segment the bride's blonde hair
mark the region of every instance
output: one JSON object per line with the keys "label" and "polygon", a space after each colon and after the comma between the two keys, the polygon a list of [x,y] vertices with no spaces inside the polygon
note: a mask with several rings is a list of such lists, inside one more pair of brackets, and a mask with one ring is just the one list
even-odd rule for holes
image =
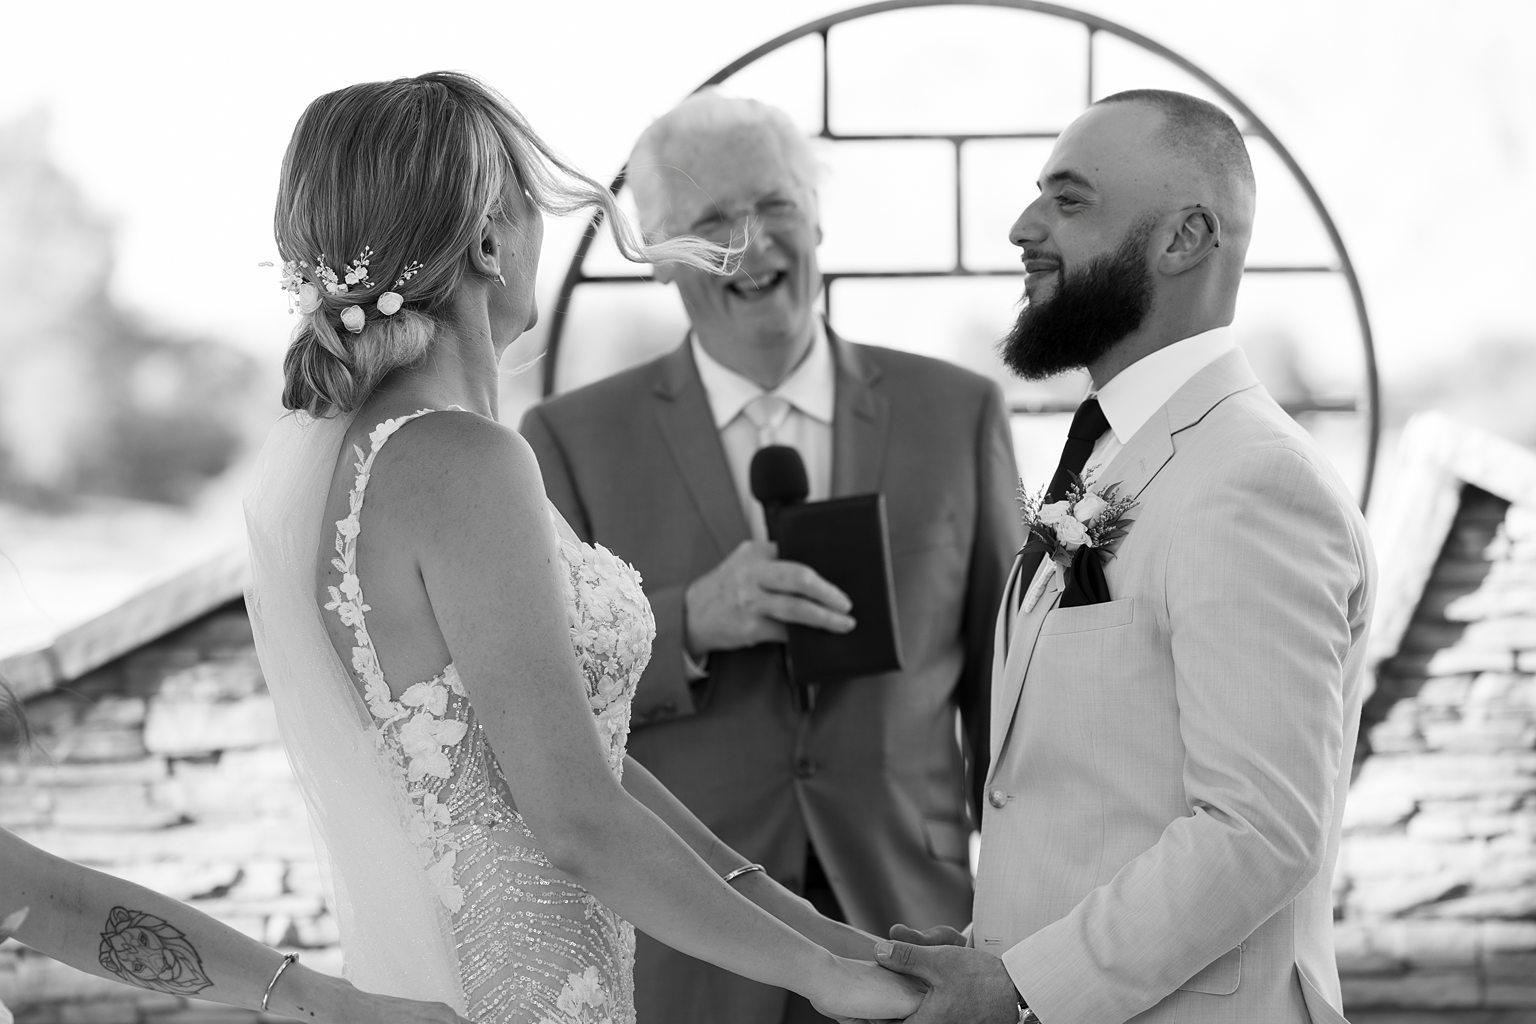
{"label": "bride's blonde hair", "polygon": [[[596,207],[607,219],[621,253],[635,262],[680,262],[711,271],[721,271],[729,252],[697,238],[676,238],[648,244],[617,207],[608,189],[555,154],[504,97],[471,75],[437,71],[414,78],[353,85],[314,99],[299,120],[283,161],[273,226],[282,259],[304,264],[304,278],[318,287],[319,304],[301,315],[284,360],[283,405],[318,415],[355,410],[388,372],[424,357],[469,266],[464,255],[479,237],[485,217],[506,221],[503,201],[510,187],[522,188],[540,210],[558,216]],[[367,284],[330,294],[317,274],[320,259],[339,276],[368,249]],[[377,309],[377,299],[390,290],[402,296],[404,306],[388,317]],[[354,305],[366,316],[359,334],[342,327],[341,314]],[[420,267],[402,281],[412,263]]]}

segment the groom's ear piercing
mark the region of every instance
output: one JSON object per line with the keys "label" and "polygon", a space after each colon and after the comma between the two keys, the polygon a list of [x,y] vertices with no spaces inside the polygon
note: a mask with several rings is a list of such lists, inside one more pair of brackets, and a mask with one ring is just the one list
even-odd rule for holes
{"label": "groom's ear piercing", "polygon": [[1220,248],[1219,229],[1218,223],[1213,212],[1205,209],[1202,204],[1196,203],[1195,208],[1201,211],[1207,222],[1209,229],[1214,237],[1213,244],[1213,248]]}

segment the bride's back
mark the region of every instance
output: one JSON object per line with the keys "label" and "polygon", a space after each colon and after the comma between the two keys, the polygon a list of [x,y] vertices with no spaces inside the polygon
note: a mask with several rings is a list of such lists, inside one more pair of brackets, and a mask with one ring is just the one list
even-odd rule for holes
{"label": "bride's back", "polygon": [[[422,497],[445,498],[440,489],[423,490],[433,483],[430,472],[437,443],[452,432],[451,424],[408,421],[387,444],[371,451],[370,435],[382,424],[419,411],[397,401],[369,402],[359,410],[345,434],[325,503],[320,546],[314,559],[316,605],[323,611],[345,582],[337,547],[338,531],[354,517],[353,500],[363,501],[355,516],[354,574],[366,593],[367,622],[386,682],[395,698],[410,684],[436,676],[452,659],[434,615],[420,569],[421,544],[430,543],[432,525]],[[324,619],[328,636],[342,662],[351,664],[356,632],[336,614],[326,613]],[[360,464],[370,466],[363,487],[358,486]]]}

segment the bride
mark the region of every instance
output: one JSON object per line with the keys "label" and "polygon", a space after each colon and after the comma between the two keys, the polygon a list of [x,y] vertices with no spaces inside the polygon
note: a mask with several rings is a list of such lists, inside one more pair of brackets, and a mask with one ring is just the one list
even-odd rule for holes
{"label": "bride", "polygon": [[[600,206],[629,258],[718,265],[722,251],[694,238],[642,245],[603,188],[556,157],[503,98],[467,75],[438,73],[341,89],[315,100],[300,119],[284,159],[274,225],[285,281],[300,318],[285,360],[284,416],[266,441],[246,505],[253,571],[249,601],[259,655],[331,878],[352,981],[386,993],[448,1002],[479,1022],[632,1023],[633,924],[681,951],[765,983],[798,991],[828,1015],[876,1019],[907,1016],[919,1001],[907,983],[869,962],[872,938],[823,919],[720,843],[625,752],[631,696],[648,656],[655,626],[636,571],[603,548],[581,544],[546,499],[530,447],[497,419],[497,358],[535,320],[534,285],[544,214]],[[752,900],[735,891],[736,879],[750,879]]]}

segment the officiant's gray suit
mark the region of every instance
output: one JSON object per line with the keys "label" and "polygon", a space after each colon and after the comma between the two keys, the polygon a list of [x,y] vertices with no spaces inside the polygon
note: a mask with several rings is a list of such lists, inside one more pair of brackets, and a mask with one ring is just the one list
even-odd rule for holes
{"label": "officiant's gray suit", "polygon": [[[1330,890],[1361,707],[1366,634],[1372,606],[1374,564],[1364,522],[1352,497],[1311,441],[1258,384],[1241,353],[1233,350],[1198,372],[1128,442],[1096,479],[1138,499],[1127,536],[1106,568],[1109,602],[1061,609],[1059,576],[1030,609],[1006,601],[1000,620],[991,730],[992,758],[972,943],[1001,956],[1030,1005],[1047,1023],[1332,1024],[1341,1021]],[[1031,582],[1009,579],[1014,595]]]}
{"label": "officiant's gray suit", "polygon": [[[532,408],[521,428],[537,455],[550,497],[582,539],[603,544],[639,569],[656,616],[658,636],[635,699],[630,752],[726,842],[792,888],[800,886],[810,841],[851,924],[882,934],[898,920],[962,925],[969,919],[972,883],[967,864],[966,778],[955,712],[983,751],[995,614],[1009,562],[1023,538],[1013,497],[1017,479],[1002,397],[996,383],[947,363],[894,350],[848,343],[831,334],[835,364],[832,496],[881,491],[886,498],[904,670],[822,686],[813,714],[796,711],[778,644],[710,653],[707,678],[690,684],[683,659],[683,590],[751,535],[688,343],[660,358]],[[786,995],[641,939],[640,1019],[663,1023],[779,1024]]]}

